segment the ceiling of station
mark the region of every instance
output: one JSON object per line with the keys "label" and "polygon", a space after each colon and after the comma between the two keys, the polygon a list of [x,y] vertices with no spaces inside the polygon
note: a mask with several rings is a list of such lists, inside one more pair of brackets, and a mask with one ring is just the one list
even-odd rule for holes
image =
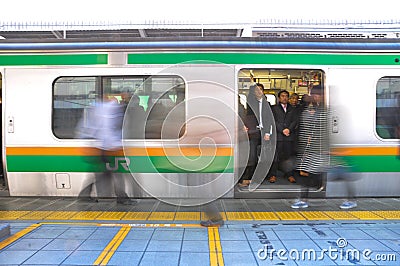
{"label": "ceiling of station", "polygon": [[305,39],[330,39],[334,38],[351,39],[380,39],[391,38],[400,39],[400,20],[395,21],[381,22],[351,22],[314,22],[310,21],[306,22],[300,21],[268,21],[257,23],[238,24],[230,23],[225,24],[173,23],[151,22],[138,24],[126,22],[117,23],[95,22],[91,23],[81,22],[69,23],[53,22],[31,23],[0,22],[0,39],[13,40],[21,40],[40,39],[44,40],[59,39],[75,39],[96,40],[110,38],[118,39],[131,38],[164,38],[195,37],[258,37],[262,38]]}

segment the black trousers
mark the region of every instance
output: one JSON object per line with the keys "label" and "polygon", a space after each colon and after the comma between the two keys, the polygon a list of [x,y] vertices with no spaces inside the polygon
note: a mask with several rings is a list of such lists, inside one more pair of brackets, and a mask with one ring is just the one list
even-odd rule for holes
{"label": "black trousers", "polygon": [[294,168],[295,152],[295,145],[294,141],[277,141],[276,148],[275,157],[268,176],[270,177],[273,176],[277,176],[277,173],[280,168],[283,171],[284,175],[285,179],[286,178],[290,176],[293,176],[294,172],[293,173]]}
{"label": "black trousers", "polygon": [[94,181],[82,189],[78,197],[90,197],[95,188],[97,197],[102,197],[107,198],[113,196],[113,191],[117,199],[127,199],[129,198],[125,190],[125,186],[124,181],[120,178],[114,175],[113,171],[107,169],[106,164],[111,162],[112,156],[108,155],[108,151],[97,149],[97,153],[88,163],[95,165],[100,171],[94,173]]}
{"label": "black trousers", "polygon": [[301,187],[300,198],[305,200],[308,199],[309,195],[309,192],[310,188],[315,187],[317,187],[320,183],[321,185],[322,174],[311,174],[310,172],[309,176],[300,176],[300,181]]}
{"label": "black trousers", "polygon": [[249,135],[249,146],[250,144],[249,151],[249,156],[247,165],[246,169],[243,174],[241,180],[251,180],[255,171],[258,162],[258,158],[260,150],[261,142],[261,131],[257,134],[255,134]]}

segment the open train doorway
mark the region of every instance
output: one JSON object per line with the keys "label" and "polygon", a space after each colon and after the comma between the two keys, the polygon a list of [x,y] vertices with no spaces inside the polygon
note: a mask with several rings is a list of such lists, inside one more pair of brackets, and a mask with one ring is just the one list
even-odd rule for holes
{"label": "open train doorway", "polygon": [[[238,112],[247,127],[253,113],[249,104],[252,96],[251,91],[255,84],[261,88],[273,115],[276,130],[274,138],[276,142],[274,152],[273,161],[269,170],[262,174],[263,181],[254,191],[248,183],[256,176],[261,174],[248,169],[251,162],[248,166],[235,189],[235,198],[293,198],[298,197],[302,186],[308,178],[310,189],[309,197],[325,197],[326,174],[313,174],[316,170],[309,157],[311,151],[310,136],[314,136],[311,140],[316,146],[325,143],[329,148],[328,134],[323,138],[316,139],[315,129],[327,130],[327,121],[316,121],[315,110],[326,105],[326,97],[324,97],[325,75],[323,71],[318,69],[281,69],[259,68],[247,68],[240,70],[238,77],[238,91],[239,95],[238,106]],[[260,159],[260,146],[257,150],[258,159]],[[314,95],[318,88],[319,98]],[[314,125],[314,122],[326,124],[324,125]],[[327,162],[320,161],[321,166]],[[249,134],[249,142],[252,143],[251,138]],[[318,134],[326,135],[319,131]],[[246,129],[250,132],[251,128]],[[312,165],[305,165],[307,163]]]}

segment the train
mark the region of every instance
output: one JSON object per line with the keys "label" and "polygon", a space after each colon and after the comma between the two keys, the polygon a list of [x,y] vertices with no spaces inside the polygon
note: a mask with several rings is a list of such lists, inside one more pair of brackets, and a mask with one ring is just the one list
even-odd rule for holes
{"label": "train", "polygon": [[[329,110],[329,137],[331,145],[355,166],[352,170],[357,197],[400,197],[399,125],[400,65],[400,43],[394,39],[328,39],[214,38],[145,39],[81,40],[0,41],[0,63],[2,102],[2,155],[3,171],[9,196],[42,196],[77,197],[85,186],[92,182],[95,169],[87,160],[96,155],[93,146],[96,140],[81,138],[76,133],[77,124],[83,119],[90,119],[85,110],[96,102],[99,95],[109,94],[122,103],[125,95],[133,96],[128,105],[133,105],[133,99],[146,112],[145,125],[141,134],[137,135],[128,128],[137,126],[136,121],[128,122],[137,116],[125,113],[124,126],[123,150],[113,153],[114,160],[105,165],[123,182],[128,196],[136,198],[156,197],[168,200],[197,199],[210,192],[214,197],[235,198],[290,198],[298,196],[301,186],[282,181],[272,184],[265,181],[253,189],[237,187],[236,183],[240,177],[241,154],[245,153],[240,144],[241,119],[238,113],[240,108],[245,107],[249,89],[254,82],[263,83],[268,101],[273,105],[277,100],[277,92],[283,89],[301,96],[309,93],[310,85],[317,83],[323,85],[325,103]],[[328,171],[316,187],[310,191],[312,197],[342,197],[346,195],[341,183],[332,181]],[[157,104],[170,111],[152,115],[150,111]]]}

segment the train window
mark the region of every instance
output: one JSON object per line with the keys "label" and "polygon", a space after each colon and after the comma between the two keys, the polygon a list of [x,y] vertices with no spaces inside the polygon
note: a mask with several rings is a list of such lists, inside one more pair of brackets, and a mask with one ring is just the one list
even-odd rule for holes
{"label": "train window", "polygon": [[386,139],[396,139],[400,138],[400,95],[400,77],[383,77],[378,81],[376,89],[376,131],[379,137]]}
{"label": "train window", "polygon": [[185,118],[185,88],[183,80],[178,76],[101,76],[96,77],[60,77],[53,84],[53,104],[52,127],[55,136],[62,139],[85,138],[90,138],[90,135],[76,135],[76,126],[88,127],[92,118],[89,111],[96,103],[105,99],[112,99],[121,104],[125,111],[124,116],[123,138],[128,139],[176,139],[182,136],[185,130],[184,124]]}
{"label": "train window", "polygon": [[238,81],[239,93],[247,95],[251,84],[255,82],[264,85],[264,93],[269,103],[273,105],[277,103],[277,95],[280,90],[287,90],[290,94],[297,93],[301,98],[301,96],[309,93],[311,88],[315,85],[324,83],[324,73],[322,70],[314,69],[285,69],[259,68],[253,69],[241,69],[238,76]]}
{"label": "train window", "polygon": [[75,137],[75,129],[78,122],[81,118],[84,112],[83,111],[94,104],[96,99],[95,95],[98,93],[99,81],[96,77],[63,77],[56,80],[53,85],[53,101],[52,124],[52,128],[55,135],[56,136],[63,139]]}

